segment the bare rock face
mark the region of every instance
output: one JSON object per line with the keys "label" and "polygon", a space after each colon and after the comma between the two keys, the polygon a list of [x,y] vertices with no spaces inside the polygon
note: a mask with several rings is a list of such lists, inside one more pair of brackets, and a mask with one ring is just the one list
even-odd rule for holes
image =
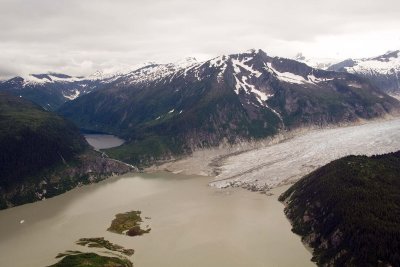
{"label": "bare rock face", "polygon": [[90,174],[95,175],[120,175],[129,172],[139,171],[136,167],[119,161],[102,156],[99,154],[94,156],[92,155],[89,156],[84,154],[80,157],[82,164],[77,168],[72,168],[67,170],[70,172],[70,175],[81,175],[81,176]]}

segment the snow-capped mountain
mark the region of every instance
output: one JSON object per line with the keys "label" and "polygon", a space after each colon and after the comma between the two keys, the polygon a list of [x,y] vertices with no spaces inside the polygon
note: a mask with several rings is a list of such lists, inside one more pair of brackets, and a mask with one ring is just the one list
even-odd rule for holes
{"label": "snow-capped mountain", "polygon": [[[52,73],[31,75],[27,77],[17,77],[0,83],[0,91],[7,91],[19,96],[27,98],[50,110],[57,110],[61,114],[75,122],[80,128],[113,133],[129,140],[128,144],[129,148],[116,156],[126,161],[134,162],[167,155],[184,153],[200,147],[218,145],[223,142],[233,143],[245,139],[261,138],[275,134],[282,130],[287,130],[308,125],[322,125],[348,122],[380,116],[398,111],[400,107],[399,102],[391,98],[364,79],[346,72],[328,71],[311,67],[298,61],[279,57],[271,57],[261,50],[252,50],[242,53],[220,56],[202,62],[189,58],[174,63],[160,64],[152,62],[116,71],[100,71],[86,77],[74,77],[63,74]],[[143,145],[152,149],[143,149]]]}
{"label": "snow-capped mountain", "polygon": [[350,73],[356,74],[368,79],[375,85],[383,91],[396,97],[400,98],[400,51],[398,50],[396,51],[390,51],[380,56],[371,58],[357,59],[348,59],[333,65],[328,68],[329,70],[340,71],[344,71]]}
{"label": "snow-capped mountain", "polygon": [[0,91],[5,91],[18,96],[24,97],[36,103],[49,110],[56,110],[64,103],[86,94],[103,88],[118,81],[118,84],[136,84],[148,82],[158,79],[189,67],[198,63],[195,58],[188,58],[174,63],[164,64],[159,64],[152,62],[148,62],[107,71],[99,70],[90,75],[86,76],[75,77],[64,74],[51,72],[43,74],[31,74],[26,77],[15,77],[11,79],[0,82]]}
{"label": "snow-capped mountain", "polygon": [[88,78],[82,77],[73,77],[68,75],[56,73],[47,73],[45,74],[32,74],[27,77],[17,77],[4,81],[0,82],[0,91],[5,91],[30,100],[40,105],[47,110],[55,110],[67,101],[72,100],[80,96],[101,88],[100,79],[92,77]]}
{"label": "snow-capped mountain", "polygon": [[338,60],[333,58],[313,58],[305,57],[302,53],[298,53],[293,59],[300,62],[307,64],[307,65],[312,67],[315,68],[326,70],[332,65],[338,62]]}
{"label": "snow-capped mountain", "polygon": [[95,92],[81,96],[64,104],[58,112],[72,120],[81,128],[113,133],[121,136],[130,141],[124,149],[113,155],[129,162],[140,161],[156,157],[163,157],[167,154],[178,154],[190,151],[199,147],[218,145],[222,142],[236,142],[240,140],[266,137],[281,131],[309,125],[322,125],[354,121],[361,118],[366,119],[398,111],[400,107],[400,103],[374,87],[367,81],[349,73],[320,70],[290,59],[268,56],[263,50],[252,50],[244,53],[225,55],[201,62],[190,60],[172,64],[151,64],[127,73],[98,81],[103,87]]}

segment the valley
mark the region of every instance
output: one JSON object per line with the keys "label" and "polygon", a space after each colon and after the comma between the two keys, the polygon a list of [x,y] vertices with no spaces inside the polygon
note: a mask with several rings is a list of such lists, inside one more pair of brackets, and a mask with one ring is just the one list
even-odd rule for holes
{"label": "valley", "polygon": [[[290,232],[291,226],[283,211],[284,205],[277,200],[280,195],[302,177],[333,160],[349,155],[374,155],[400,150],[400,103],[368,81],[350,73],[316,69],[294,60],[270,56],[261,50],[252,50],[237,54],[225,55],[201,62],[191,59],[178,63],[158,64],[154,63],[117,75],[75,78],[58,74],[36,75],[34,81],[15,78],[0,84],[3,131],[2,144],[6,153],[1,158],[9,173],[1,186],[0,208],[13,208],[0,212],[0,265],[32,266],[78,266],[82,264],[136,266],[189,266],[194,263],[209,266],[265,266],[266,261],[272,266],[313,266],[310,250],[303,245],[299,237]],[[34,155],[28,168],[20,168],[26,163],[17,159]],[[39,255],[33,259],[17,257],[17,253]],[[59,106],[51,108],[50,99]],[[39,141],[28,139],[36,136]],[[26,171],[20,175],[16,171]]]}
{"label": "valley", "polygon": [[[125,72],[106,75],[98,75],[78,78],[60,74],[51,73],[31,76],[26,78],[16,77],[0,83],[0,91],[29,99],[47,110],[51,110],[71,121],[80,129],[90,132],[99,132],[112,134],[125,141],[121,146],[114,148],[104,148],[107,155],[118,160],[141,167],[149,166],[155,162],[188,155],[199,149],[215,147],[225,144],[233,145],[251,141],[258,141],[291,131],[312,127],[326,127],[332,125],[347,125],[361,121],[394,116],[400,113],[400,102],[390,96],[376,84],[369,80],[354,74],[343,71],[329,71],[311,67],[299,61],[271,55],[260,49],[253,49],[239,53],[222,55],[202,61],[189,58],[173,63],[149,63],[132,70],[128,68]],[[59,106],[49,109],[50,101],[58,101]],[[66,96],[61,100],[52,95],[57,93]]]}
{"label": "valley", "polygon": [[[265,144],[257,143],[234,147],[196,151],[193,156],[153,168],[154,173],[142,174],[129,174],[108,179],[99,183],[78,188],[47,200],[0,211],[0,265],[26,266],[28,261],[33,266],[44,266],[57,263],[56,254],[73,249],[86,253],[94,252],[73,244],[84,237],[101,236],[113,243],[135,250],[135,254],[128,259],[138,266],[166,266],[189,265],[194,262],[210,266],[242,266],[248,264],[262,267],[267,262],[272,265],[289,266],[313,266],[310,252],[290,230],[291,226],[283,214],[284,205],[278,202],[277,197],[289,188],[289,184],[307,173],[333,159],[348,154],[374,154],[399,150],[400,118],[370,122],[361,125],[321,130],[310,130],[280,139],[264,140]],[[133,238],[107,231],[111,221],[117,213],[123,213],[130,210],[140,210],[143,218],[151,218],[147,223],[151,229],[150,233]],[[16,257],[16,253],[36,253],[36,258]],[[267,182],[268,189],[261,194],[235,187],[262,190]],[[108,255],[98,249],[98,255]],[[322,151],[332,151],[328,154]]]}
{"label": "valley", "polygon": [[344,1],[287,0],[281,1],[176,0],[172,1],[53,0],[0,0],[0,267],[377,267],[400,267],[400,0]]}

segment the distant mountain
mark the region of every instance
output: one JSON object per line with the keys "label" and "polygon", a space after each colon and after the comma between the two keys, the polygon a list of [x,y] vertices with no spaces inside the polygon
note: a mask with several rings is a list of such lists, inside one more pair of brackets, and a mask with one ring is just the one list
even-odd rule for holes
{"label": "distant mountain", "polygon": [[0,91],[0,209],[50,197],[66,191],[76,186],[80,183],[87,183],[102,179],[114,172],[120,173],[130,170],[126,165],[107,159],[103,159],[100,155],[90,149],[84,138],[73,124],[27,100]]}
{"label": "distant mountain", "polygon": [[17,77],[4,81],[0,81],[0,92],[7,92],[17,96],[21,96],[38,104],[47,110],[55,110],[61,106],[65,102],[76,98],[81,95],[103,88],[108,83],[106,82],[113,77],[104,77],[101,72],[97,72],[89,77],[73,77],[68,75],[56,73],[38,74],[31,74],[28,78]]}
{"label": "distant mountain", "polygon": [[340,62],[329,67],[328,70],[337,71],[343,71],[355,74],[368,79],[376,86],[384,92],[394,96],[400,99],[400,51],[398,50],[396,51],[390,51],[380,56],[371,58],[359,59],[348,59],[344,61]]}
{"label": "distant mountain", "polygon": [[286,203],[285,213],[291,221],[294,232],[302,236],[302,240],[313,248],[313,260],[320,266],[400,266],[400,152],[370,157],[364,156],[349,156],[332,162],[320,168],[301,179],[280,196],[280,200]]}
{"label": "distant mountain", "polygon": [[382,116],[399,111],[399,102],[378,90],[367,81],[352,74],[320,70],[290,59],[269,56],[261,50],[253,50],[241,54],[225,55],[203,62],[187,60],[177,64],[151,64],[125,74],[117,76],[104,88],[65,103],[58,112],[64,116],[72,120],[81,128],[109,132],[123,137],[130,142],[119,148],[109,150],[110,155],[128,162],[144,162],[189,152],[201,147],[216,146],[222,143],[231,143],[270,136],[280,131],[311,125],[324,125],[350,122]]}
{"label": "distant mountain", "polygon": [[314,68],[326,70],[332,65],[338,62],[338,60],[333,58],[309,58],[305,56],[301,53],[298,53],[293,59]]}
{"label": "distant mountain", "polygon": [[[117,79],[128,76],[126,74],[131,73],[138,69],[145,67],[156,65],[153,61],[141,64],[135,65],[104,72],[99,70],[88,76],[75,77],[64,74],[51,72],[43,74],[31,74],[27,77],[16,77],[6,80],[0,82],[0,92],[7,92],[16,96],[20,96],[33,102],[41,106],[46,110],[55,111],[64,103],[86,94],[107,87]],[[167,64],[169,67],[174,66],[185,66],[196,61],[194,58],[188,58],[174,64]]]}

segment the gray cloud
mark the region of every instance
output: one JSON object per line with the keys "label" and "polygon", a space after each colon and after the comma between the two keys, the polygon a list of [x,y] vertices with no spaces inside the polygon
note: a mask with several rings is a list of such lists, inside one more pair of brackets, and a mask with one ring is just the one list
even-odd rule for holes
{"label": "gray cloud", "polygon": [[52,71],[66,72],[75,75],[86,75],[98,69],[126,65],[133,65],[146,61],[158,61],[165,62],[174,61],[187,56],[199,56],[203,58],[255,48],[261,48],[270,54],[289,57],[300,51],[311,57],[364,57],[382,53],[389,49],[400,49],[400,3],[396,0],[339,0],[335,1],[315,0],[283,0],[279,1],[257,0],[238,1],[234,0],[109,0],[34,0],[1,0],[0,5],[0,77],[8,77],[12,75]]}

